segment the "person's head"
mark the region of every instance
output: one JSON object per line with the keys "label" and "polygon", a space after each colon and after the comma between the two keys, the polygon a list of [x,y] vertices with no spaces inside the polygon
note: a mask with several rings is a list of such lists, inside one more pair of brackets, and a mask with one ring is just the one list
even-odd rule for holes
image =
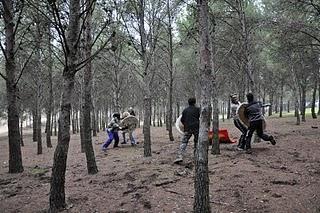
{"label": "person's head", "polygon": [[230,95],[231,101],[231,102],[235,104],[238,103],[238,98],[236,94],[232,94],[234,95]]}
{"label": "person's head", "polygon": [[130,113],[129,112],[125,112],[122,114],[122,118],[124,118],[130,115]]}
{"label": "person's head", "polygon": [[196,98],[193,97],[188,99],[188,103],[190,106],[194,106],[196,103]]}
{"label": "person's head", "polygon": [[112,115],[113,118],[118,118],[116,119],[120,120],[120,113],[117,112]]}
{"label": "person's head", "polygon": [[249,93],[246,95],[248,103],[250,103],[254,101],[254,97],[252,93]]}

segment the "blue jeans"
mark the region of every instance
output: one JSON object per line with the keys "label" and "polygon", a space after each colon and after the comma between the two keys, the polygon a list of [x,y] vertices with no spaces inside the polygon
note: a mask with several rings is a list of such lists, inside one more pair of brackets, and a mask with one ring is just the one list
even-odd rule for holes
{"label": "blue jeans", "polygon": [[108,140],[106,141],[105,142],[102,146],[102,148],[106,148],[105,149],[111,144],[113,140],[115,140],[114,147],[117,147],[119,142],[119,139],[118,132],[111,131],[107,130],[108,136]]}

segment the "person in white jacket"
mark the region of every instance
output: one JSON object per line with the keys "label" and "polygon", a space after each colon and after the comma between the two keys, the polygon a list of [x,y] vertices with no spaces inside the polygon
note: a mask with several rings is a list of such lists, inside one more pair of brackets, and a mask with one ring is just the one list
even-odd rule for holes
{"label": "person in white jacket", "polygon": [[246,126],[242,124],[242,123],[239,118],[238,113],[238,109],[241,104],[236,94],[234,94],[230,96],[231,100],[231,116],[233,119],[234,124],[236,128],[240,130],[241,134],[237,147],[241,147],[241,145],[245,143],[245,139],[247,131],[248,130]]}

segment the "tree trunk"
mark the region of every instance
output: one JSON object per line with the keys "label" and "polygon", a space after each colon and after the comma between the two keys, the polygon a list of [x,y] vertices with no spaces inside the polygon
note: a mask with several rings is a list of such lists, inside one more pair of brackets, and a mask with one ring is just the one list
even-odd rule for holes
{"label": "tree trunk", "polygon": [[300,109],[299,104],[299,98],[297,97],[295,97],[296,101],[295,99],[295,113],[297,121],[296,119],[296,125],[300,125],[300,118],[299,107]]}
{"label": "tree trunk", "polygon": [[153,104],[153,114],[152,112],[153,116],[153,126],[156,127],[156,101],[154,101]]}
{"label": "tree trunk", "polygon": [[[80,136],[81,148],[81,152],[84,153],[85,153],[85,143],[84,128],[83,123],[84,125],[84,103],[83,103],[85,96],[84,97],[84,92],[83,90],[82,98],[83,100],[81,104],[80,115]],[[90,127],[91,125],[91,117],[90,119]],[[89,112],[90,114],[90,111]]]}
{"label": "tree trunk", "polygon": [[161,115],[160,117],[161,110],[161,106],[159,102],[157,105],[157,127],[161,127],[160,126]]}
{"label": "tree trunk", "polygon": [[2,5],[3,5],[2,9],[3,11],[2,15],[4,19],[5,39],[5,48],[6,60],[5,64],[6,76],[7,77],[6,81],[7,97],[8,127],[9,149],[9,173],[18,173],[23,172],[22,158],[21,151],[21,146],[20,139],[21,141],[19,126],[19,114],[17,106],[18,89],[16,83],[17,71],[15,59],[15,35],[14,12],[14,4],[12,0],[8,0],[6,1],[1,1]]}
{"label": "tree trunk", "polygon": [[162,104],[159,104],[159,124],[161,128],[163,125],[163,112],[164,108]]}
{"label": "tree trunk", "polygon": [[222,115],[222,121],[225,122],[225,103],[223,100],[221,107],[223,108],[221,109]]}
{"label": "tree trunk", "polygon": [[167,115],[166,126],[169,133],[169,139],[170,141],[174,141],[173,133],[172,129],[173,119],[173,74],[173,45],[172,26],[172,19],[170,7],[170,0],[167,0],[167,7],[168,19],[168,23],[169,51],[169,79],[168,98]]}
{"label": "tree trunk", "polygon": [[288,100],[287,105],[287,112],[290,113],[290,100]]}
{"label": "tree trunk", "polygon": [[41,105],[42,93],[42,64],[41,47],[42,35],[41,31],[43,26],[38,14],[35,17],[36,30],[35,35],[35,40],[36,40],[35,44],[36,54],[37,59],[36,60],[37,64],[36,65],[37,72],[35,76],[36,78],[36,101],[37,121],[37,154],[42,154],[42,140],[41,125],[42,103]]}
{"label": "tree trunk", "polygon": [[[87,161],[87,169],[89,174],[96,174],[98,171],[95,159],[94,149],[92,143],[91,123],[91,119],[90,112],[95,113],[91,110],[92,102],[91,98],[92,82],[92,66],[91,61],[85,66],[83,78],[84,78],[84,93],[83,104],[84,102],[83,109],[83,136],[85,148],[85,152]],[[93,9],[91,5],[93,0],[87,0],[86,3],[86,9],[89,10],[87,19],[85,23],[85,58],[89,58],[91,55],[92,38],[91,36],[92,32],[91,28],[92,16]]]}
{"label": "tree trunk", "polygon": [[46,127],[46,143],[48,148],[51,148],[52,147],[51,138],[51,112],[50,108],[49,110],[50,106],[48,106],[46,116],[47,114]]}
{"label": "tree trunk", "polygon": [[96,132],[99,133],[100,131],[100,130],[99,127],[100,129],[99,124],[100,117],[99,114],[99,110],[96,110],[96,123],[95,128],[96,126]]}
{"label": "tree trunk", "polygon": [[32,119],[33,135],[33,142],[36,142],[37,140],[37,116],[38,118],[37,113],[37,111],[36,106],[32,111]]}
{"label": "tree trunk", "polygon": [[91,106],[93,106],[91,111],[92,121],[92,129],[91,127],[92,131],[93,137],[96,137],[97,136],[96,125],[96,116],[95,109],[94,105]]}
{"label": "tree trunk", "polygon": [[52,76],[53,70],[52,49],[51,46],[51,39],[50,24],[48,24],[48,67],[48,74],[49,98],[47,108],[47,115],[46,130],[47,128],[46,137],[46,143],[48,148],[52,148],[51,137],[52,132],[51,129],[52,128],[51,121],[53,105],[53,74]]}
{"label": "tree trunk", "polygon": [[[262,99],[262,102],[265,103],[266,103],[266,99],[265,90],[264,91]],[[265,107],[263,107],[262,110],[262,114],[265,115]]]}
{"label": "tree trunk", "polygon": [[54,117],[54,136],[57,136],[57,114],[55,114]]}
{"label": "tree trunk", "polygon": [[213,137],[212,144],[211,154],[216,155],[220,154],[220,150],[219,135],[219,107],[217,91],[218,91],[216,85],[215,80],[214,78],[213,87],[213,93],[212,98],[213,96],[213,120],[212,124],[213,128],[212,129],[213,133]]}
{"label": "tree trunk", "polygon": [[72,120],[71,118],[72,124],[72,134],[76,134],[76,130],[75,119],[75,108],[72,108],[71,112],[71,116]]}
{"label": "tree trunk", "polygon": [[[227,119],[229,120],[231,115],[230,110],[231,112],[231,101],[229,97],[228,101],[227,110]],[[214,90],[214,89],[213,88],[213,90]]]}
{"label": "tree trunk", "polygon": [[274,102],[273,104],[274,101],[274,97],[272,92],[271,91],[272,94],[270,94],[270,102],[271,106],[269,107],[268,116],[271,116],[272,114],[273,109],[274,105],[273,107]]}
{"label": "tree trunk", "polygon": [[318,79],[319,78],[315,77],[314,82],[315,80],[314,85],[312,96],[312,103],[311,110],[312,118],[315,119],[317,118],[316,111],[315,113],[316,101],[316,96],[318,83]]}
{"label": "tree trunk", "polygon": [[304,122],[306,121],[305,113],[306,111],[306,88],[303,86],[301,89],[301,121]]}
{"label": "tree trunk", "polygon": [[36,114],[38,115],[37,118],[37,154],[42,154],[42,140],[41,123],[41,109],[39,101],[40,103],[40,98],[38,95],[37,106],[38,104],[37,109],[38,113]]}
{"label": "tree trunk", "polygon": [[199,70],[200,76],[201,93],[200,100],[201,106],[200,119],[199,138],[195,148],[195,172],[194,189],[195,187],[194,205],[193,209],[195,213],[207,213],[211,212],[210,209],[209,184],[208,165],[208,148],[209,144],[208,137],[208,130],[210,126],[211,114],[211,105],[212,85],[212,75],[211,56],[209,38],[208,15],[208,4],[207,0],[198,0],[199,16],[199,28],[200,40],[199,44],[200,54]]}
{"label": "tree trunk", "polygon": [[[77,109],[75,120],[76,118],[76,130],[77,134],[78,134],[80,130],[79,119],[79,112]],[[81,108],[81,105],[80,106]]]}
{"label": "tree trunk", "polygon": [[275,113],[277,114],[279,111],[279,102],[278,95],[276,95],[275,106]]}
{"label": "tree trunk", "polygon": [[23,135],[23,112],[19,113],[21,114],[20,119],[20,138],[21,146],[23,147],[24,146]]}
{"label": "tree trunk", "polygon": [[281,84],[280,99],[280,106],[279,117],[284,117],[282,116],[283,112],[283,84]]}
{"label": "tree trunk", "polygon": [[78,53],[78,48],[75,44],[79,36],[79,26],[80,4],[80,0],[70,0],[69,24],[66,35],[67,35],[66,45],[68,46],[68,50],[66,53],[66,57],[67,59],[63,73],[62,96],[60,111],[58,141],[54,155],[52,172],[50,194],[50,207],[49,212],[56,212],[62,208],[66,207],[65,196],[65,178],[67,158],[70,139],[70,118],[71,106],[72,94],[74,89],[74,85],[76,69],[76,64]]}
{"label": "tree trunk", "polygon": [[[319,79],[318,92],[318,111],[317,115],[319,115],[320,117],[320,81]],[[319,76],[319,78],[320,78],[320,77]]]}
{"label": "tree trunk", "polygon": [[151,131],[150,126],[151,104],[150,91],[145,91],[144,104],[144,120],[143,125],[144,143],[144,157],[148,157],[152,155],[151,152]]}

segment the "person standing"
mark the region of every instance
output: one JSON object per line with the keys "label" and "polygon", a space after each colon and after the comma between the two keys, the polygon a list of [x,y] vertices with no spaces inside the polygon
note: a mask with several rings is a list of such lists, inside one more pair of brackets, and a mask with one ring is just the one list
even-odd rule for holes
{"label": "person standing", "polygon": [[199,129],[200,108],[196,106],[196,99],[194,98],[189,98],[188,101],[189,106],[183,110],[181,120],[182,125],[183,123],[184,129],[184,133],[181,144],[180,144],[179,148],[178,155],[174,163],[178,163],[183,161],[183,158],[186,151],[189,140],[192,136],[193,134],[194,138],[194,149],[195,149],[197,141],[198,141]]}
{"label": "person standing", "polygon": [[[130,134],[129,135],[129,138],[132,146],[136,145],[136,141],[133,135],[133,133],[134,129],[131,127],[126,126],[122,128],[123,132],[122,131],[123,141],[121,144],[125,144],[127,143],[126,140],[126,133]],[[122,119],[124,119],[129,116],[134,116],[134,112],[132,110],[133,114],[130,114],[129,110],[128,112],[124,112],[122,116]]]}
{"label": "person standing", "polygon": [[236,146],[240,147],[241,145],[241,144],[245,143],[245,139],[247,130],[247,127],[241,123],[240,119],[239,118],[237,110],[241,104],[236,94],[234,94],[230,96],[231,98],[231,116],[233,119],[234,124],[236,128],[240,130],[241,134],[238,145]]}

